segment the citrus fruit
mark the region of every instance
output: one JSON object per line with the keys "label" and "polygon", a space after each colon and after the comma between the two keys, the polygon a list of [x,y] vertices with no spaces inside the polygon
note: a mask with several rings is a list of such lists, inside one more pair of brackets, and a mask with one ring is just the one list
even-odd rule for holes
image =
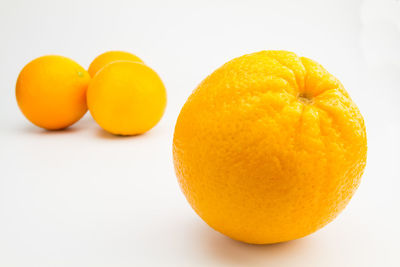
{"label": "citrus fruit", "polygon": [[87,112],[86,97],[86,91],[90,81],[90,77],[86,70],[74,61],[65,57],[54,55],[48,55],[36,59],[28,63],[22,70],[19,75],[16,85],[16,98],[20,109],[27,119],[37,126],[50,130],[54,130],[66,128],[80,119]]}
{"label": "citrus fruit", "polygon": [[359,184],[366,163],[367,141],[363,118],[358,109],[340,82],[315,61],[286,51],[262,51],[234,59],[218,69],[204,80],[191,95],[183,107],[176,123],[173,142],[174,165],[180,186],[189,203],[200,217],[214,229],[234,239],[249,243],[259,244],[274,243],[296,239],[310,234],[333,220],[346,206]]}
{"label": "citrus fruit", "polygon": [[143,133],[149,130],[156,125],[162,116],[166,105],[166,90],[161,80],[155,71],[144,64],[130,61],[116,61],[107,65],[95,75],[90,84],[87,93],[87,101],[90,112],[97,123],[105,130],[111,133],[119,135],[134,135]]}
{"label": "citrus fruit", "polygon": [[106,65],[114,61],[121,60],[126,60],[143,63],[143,61],[138,57],[128,52],[120,51],[108,51],[96,57],[92,62],[89,67],[88,71],[91,77],[94,77],[95,74]]}

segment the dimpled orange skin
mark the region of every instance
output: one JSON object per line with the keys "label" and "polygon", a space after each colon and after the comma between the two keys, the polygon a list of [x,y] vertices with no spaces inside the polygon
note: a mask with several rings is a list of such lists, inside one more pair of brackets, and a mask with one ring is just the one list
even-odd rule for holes
{"label": "dimpled orange skin", "polygon": [[86,70],[74,61],[65,57],[54,55],[48,55],[36,59],[27,64],[23,69],[19,75],[16,86],[16,98],[20,109],[27,119],[37,126],[50,130],[57,130],[65,128],[71,125],[80,119],[87,112],[86,97],[86,91],[90,81],[90,77]]}
{"label": "dimpled orange skin", "polygon": [[155,71],[143,64],[130,61],[116,61],[109,64],[97,73],[90,84],[87,93],[87,101],[90,112],[97,123],[105,130],[113,134],[120,135],[134,135],[141,134],[149,130],[157,124],[161,118],[164,112],[166,104],[166,90],[161,80]]}
{"label": "dimpled orange skin", "polygon": [[175,168],[180,186],[188,201],[199,216],[214,229],[234,239],[249,243],[259,244],[276,243],[300,238],[316,231],[331,221],[345,208],[358,186],[366,163],[367,143],[363,117],[340,82],[316,62],[287,51],[263,51],[234,59],[221,67],[205,79],[191,95],[180,112],[176,125],[173,143],[173,155]]}
{"label": "dimpled orange skin", "polygon": [[94,77],[96,73],[106,65],[112,62],[119,60],[125,60],[143,63],[143,61],[138,57],[128,52],[120,51],[108,51],[98,56],[93,60],[88,69],[88,71],[91,77]]}

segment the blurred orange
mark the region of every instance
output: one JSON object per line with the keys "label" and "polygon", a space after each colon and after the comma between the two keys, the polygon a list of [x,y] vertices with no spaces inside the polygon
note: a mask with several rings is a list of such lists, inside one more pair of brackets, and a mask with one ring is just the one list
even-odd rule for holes
{"label": "blurred orange", "polygon": [[86,70],[74,61],[65,57],[54,55],[50,55],[37,58],[26,65],[22,70],[19,75],[16,86],[16,99],[21,110],[27,119],[37,126],[50,130],[54,130],[66,128],[80,119],[87,112],[86,97],[86,91],[90,81],[90,77]]}

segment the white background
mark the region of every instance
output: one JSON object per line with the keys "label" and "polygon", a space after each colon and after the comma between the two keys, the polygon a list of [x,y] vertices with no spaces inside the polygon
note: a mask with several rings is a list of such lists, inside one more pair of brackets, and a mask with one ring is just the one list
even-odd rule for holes
{"label": "white background", "polygon": [[[395,0],[269,1],[154,1],[83,1],[12,1],[0,0],[0,266],[281,266],[400,266],[400,215],[400,151],[400,2]],[[365,117],[369,146],[368,162],[361,186],[348,207],[336,220],[318,232],[300,240],[274,245],[255,246],[234,241],[212,230],[193,212],[179,189],[173,169],[171,148],[174,125],[179,111],[189,94],[203,78],[225,62],[235,57],[265,49],[286,49],[317,60],[342,81]],[[32,125],[22,116],[15,102],[14,88],[18,73],[30,60],[45,54],[59,54],[72,58],[86,68],[99,53],[115,49],[133,52],[159,73],[165,83],[168,93],[168,106],[162,121],[151,131],[141,136],[121,138],[110,135],[99,128],[88,114],[78,123],[65,131],[47,132]]]}

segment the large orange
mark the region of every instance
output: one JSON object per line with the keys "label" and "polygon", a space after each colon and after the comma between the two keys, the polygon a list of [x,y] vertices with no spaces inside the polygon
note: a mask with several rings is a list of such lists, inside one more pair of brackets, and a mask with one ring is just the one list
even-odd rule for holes
{"label": "large orange", "polygon": [[188,201],[201,218],[214,229],[234,239],[250,243],[260,244],[281,242],[303,237],[319,229],[334,219],[346,206],[359,184],[366,163],[367,143],[363,117],[340,82],[316,62],[287,51],[264,51],[237,58],[225,64],[205,79],[191,95],[182,109],[176,124],[173,145],[173,154],[176,173],[182,190]]}

